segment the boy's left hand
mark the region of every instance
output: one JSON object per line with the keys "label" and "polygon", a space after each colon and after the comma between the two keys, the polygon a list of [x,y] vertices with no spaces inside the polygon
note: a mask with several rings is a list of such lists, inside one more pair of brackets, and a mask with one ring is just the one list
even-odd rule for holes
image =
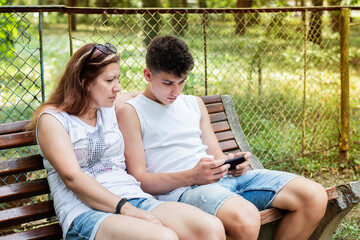
{"label": "boy's left hand", "polygon": [[232,154],[233,153],[228,154],[228,159],[233,158],[235,157],[244,155],[245,161],[242,163],[236,166],[236,169],[229,171],[229,175],[230,174],[235,177],[237,177],[243,175],[247,172],[248,167],[250,166],[250,162],[248,160],[249,157],[251,157],[251,153],[249,152],[238,152],[240,153]]}

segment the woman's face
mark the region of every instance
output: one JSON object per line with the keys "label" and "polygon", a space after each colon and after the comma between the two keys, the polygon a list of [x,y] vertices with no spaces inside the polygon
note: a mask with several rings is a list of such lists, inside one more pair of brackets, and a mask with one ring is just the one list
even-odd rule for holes
{"label": "woman's face", "polygon": [[120,74],[120,68],[119,63],[112,63],[107,65],[99,76],[95,80],[88,84],[87,90],[89,91],[92,102],[92,107],[98,108],[99,107],[112,107],[116,99],[117,93],[121,91],[121,88],[118,81]]}

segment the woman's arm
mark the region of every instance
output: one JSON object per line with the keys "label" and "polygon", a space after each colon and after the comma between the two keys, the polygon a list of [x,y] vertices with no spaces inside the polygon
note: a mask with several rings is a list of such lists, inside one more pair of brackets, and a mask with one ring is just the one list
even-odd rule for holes
{"label": "woman's arm", "polygon": [[[49,114],[44,114],[40,117],[37,132],[38,130],[38,141],[42,151],[46,157],[55,169],[63,181],[67,188],[74,192],[78,198],[90,207],[101,211],[114,213],[117,205],[121,198],[109,191],[94,179],[83,172],[81,170],[73,150],[69,135],[68,134],[62,124],[54,117]],[[153,221],[150,217],[149,212],[133,207],[130,203],[126,203],[121,210],[122,214],[141,218],[149,221]],[[156,219],[154,221],[158,223]]]}

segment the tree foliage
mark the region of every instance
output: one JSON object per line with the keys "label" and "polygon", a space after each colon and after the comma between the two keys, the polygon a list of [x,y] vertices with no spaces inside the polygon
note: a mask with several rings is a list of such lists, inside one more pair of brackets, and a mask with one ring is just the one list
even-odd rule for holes
{"label": "tree foliage", "polygon": [[[19,33],[16,27],[18,23],[18,21],[16,17],[11,13],[1,13],[0,16],[0,37],[1,41],[0,48],[0,52],[4,55],[11,55],[12,51],[10,51],[19,35]],[[0,0],[0,6],[5,6],[3,5],[11,4],[10,1],[6,0]]]}

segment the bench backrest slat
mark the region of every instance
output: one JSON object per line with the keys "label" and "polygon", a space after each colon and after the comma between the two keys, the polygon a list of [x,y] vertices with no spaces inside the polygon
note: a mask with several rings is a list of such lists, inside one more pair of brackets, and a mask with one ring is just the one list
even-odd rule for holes
{"label": "bench backrest slat", "polygon": [[13,148],[17,147],[28,146],[36,144],[36,142],[35,142],[31,132],[29,131],[25,131],[27,132],[21,132],[8,134],[0,136],[0,150]]}
{"label": "bench backrest slat", "polygon": [[214,113],[210,114],[210,119],[212,123],[222,121],[227,119],[226,114],[223,112],[217,112],[219,113]]}
{"label": "bench backrest slat", "polygon": [[222,102],[221,96],[219,95],[213,95],[209,96],[203,96],[201,97],[205,104],[207,104]]}
{"label": "bench backrest slat", "polygon": [[[51,225],[44,225],[44,221],[37,221],[52,217],[56,217],[52,201],[47,199],[50,192],[49,186],[46,178],[32,179],[32,172],[44,169],[42,157],[38,154],[35,154],[24,157],[0,161],[0,173],[1,183],[7,184],[0,186],[0,203],[6,203],[11,207],[0,211],[0,225],[4,228],[14,229],[18,229],[21,224],[32,222],[41,225],[36,228],[13,234],[1,236],[0,239],[39,239],[43,238],[52,239],[60,239],[62,236],[61,228],[55,219],[55,224]],[[0,124],[0,150],[7,151],[6,149],[11,149],[26,146],[36,145],[31,132],[24,130],[29,121],[21,121],[12,123]],[[37,197],[46,194],[45,196]],[[10,231],[5,229],[5,232]]]}
{"label": "bench backrest slat", "polygon": [[234,139],[234,136],[231,131],[223,131],[225,132],[221,132],[215,133],[215,134],[219,142],[221,142],[227,140]]}
{"label": "bench backrest slat", "polygon": [[35,196],[49,193],[50,191],[47,181],[45,178],[40,178],[42,179],[37,179],[29,181],[0,186],[0,203],[7,202],[11,201],[25,198]]}
{"label": "bench backrest slat", "polygon": [[62,237],[62,232],[61,227],[57,224],[53,224],[38,228],[32,229],[22,232],[15,233],[10,235],[0,236],[0,240],[5,240],[26,239],[61,239]]}
{"label": "bench backrest slat", "polygon": [[222,149],[225,153],[232,151],[230,152],[238,151],[238,146],[234,139],[230,140],[228,140],[220,142],[220,145]]}
{"label": "bench backrest slat", "polygon": [[206,104],[207,109],[209,113],[209,114],[223,112],[224,110],[224,108],[221,102],[220,103],[216,103]]}
{"label": "bench backrest slat", "polygon": [[227,121],[220,121],[222,122],[218,122],[212,123],[212,127],[214,132],[217,133],[217,132],[221,132],[225,131],[230,130],[230,127]]}
{"label": "bench backrest slat", "polygon": [[205,96],[201,97],[204,102],[210,117],[211,122],[213,130],[220,144],[220,146],[225,153],[236,152],[240,151],[240,148],[235,139],[235,136],[233,135],[231,127],[228,120],[225,108],[222,97],[217,95],[212,96]]}
{"label": "bench backrest slat", "polygon": [[14,208],[3,210],[0,215],[0,225],[3,227],[8,227],[13,226],[27,222],[34,221],[50,217],[55,216],[55,213],[52,201],[46,201],[44,202],[36,203],[29,205]]}
{"label": "bench backrest slat", "polygon": [[10,176],[11,175],[33,171],[44,169],[42,158],[39,154],[35,154],[37,155],[33,155],[16,159],[13,159],[5,161],[0,161],[0,169],[1,169],[0,173],[0,177]]}
{"label": "bench backrest slat", "polygon": [[29,122],[29,120],[23,120],[25,121],[20,121],[9,123],[7,123],[1,124],[0,133],[0,135],[8,134],[11,133],[24,131],[24,130],[26,126]]}

